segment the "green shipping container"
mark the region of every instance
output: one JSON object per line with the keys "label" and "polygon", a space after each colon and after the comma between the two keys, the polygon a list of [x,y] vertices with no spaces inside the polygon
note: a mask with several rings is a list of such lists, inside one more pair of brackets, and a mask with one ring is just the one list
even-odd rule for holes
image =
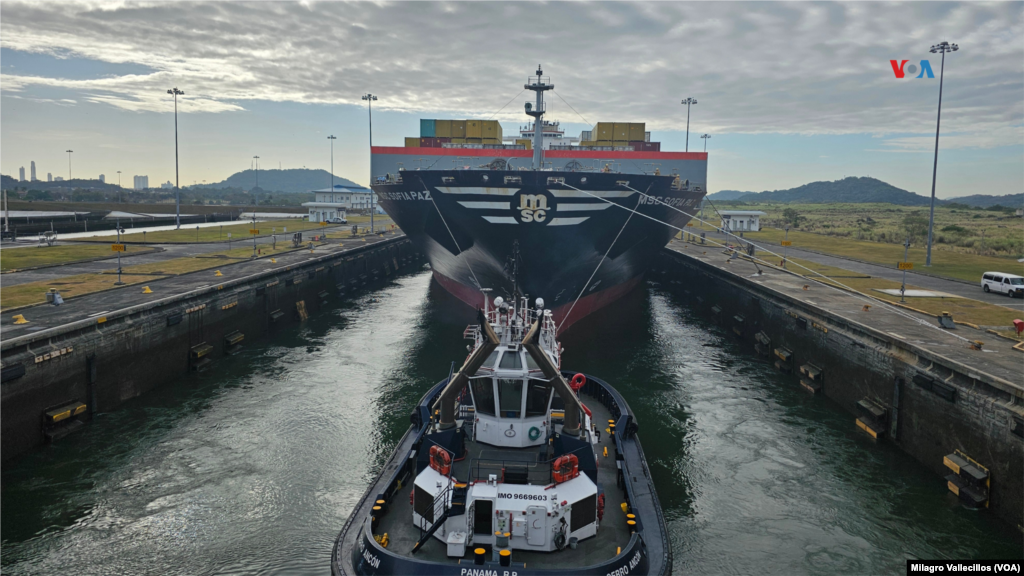
{"label": "green shipping container", "polygon": [[628,141],[645,141],[645,123],[629,123],[629,134]]}
{"label": "green shipping container", "polygon": [[435,131],[436,137],[443,138],[449,138],[452,136],[451,133],[452,120],[435,120]]}
{"label": "green shipping container", "polygon": [[420,119],[420,137],[435,137],[436,133],[435,120],[431,119]]}

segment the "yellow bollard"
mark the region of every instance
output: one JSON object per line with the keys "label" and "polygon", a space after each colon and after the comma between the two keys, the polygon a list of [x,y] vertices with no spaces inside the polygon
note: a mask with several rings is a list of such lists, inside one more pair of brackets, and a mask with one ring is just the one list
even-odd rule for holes
{"label": "yellow bollard", "polygon": [[620,554],[621,554],[621,547],[617,547],[617,549],[616,556]]}
{"label": "yellow bollard", "polygon": [[19,314],[12,317],[13,320],[13,324],[25,324],[30,322],[26,320],[23,315]]}
{"label": "yellow bollard", "polygon": [[604,457],[607,458],[608,456],[608,449],[606,445],[604,448]]}
{"label": "yellow bollard", "polygon": [[628,511],[628,503],[626,502],[622,502],[620,506],[624,514],[625,513]]}
{"label": "yellow bollard", "polygon": [[218,277],[223,276],[223,275],[220,270],[218,270],[215,272],[215,276]]}
{"label": "yellow bollard", "polygon": [[270,261],[272,263],[277,263],[276,259],[275,258],[271,258]]}
{"label": "yellow bollard", "polygon": [[153,293],[149,286],[145,286],[143,289],[142,293],[145,294],[149,294]]}

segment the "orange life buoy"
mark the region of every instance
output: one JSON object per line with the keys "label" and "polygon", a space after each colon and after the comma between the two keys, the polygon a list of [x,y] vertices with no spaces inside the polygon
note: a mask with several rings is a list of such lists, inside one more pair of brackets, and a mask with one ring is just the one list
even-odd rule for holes
{"label": "orange life buoy", "polygon": [[570,386],[572,390],[578,392],[581,387],[586,383],[586,377],[581,373],[576,373],[572,378],[570,382]]}
{"label": "orange life buoy", "polygon": [[451,457],[447,451],[439,446],[435,445],[430,447],[430,466],[439,473],[445,476],[449,476],[451,469]]}
{"label": "orange life buoy", "polygon": [[578,476],[578,458],[572,454],[557,457],[554,461],[552,468],[553,478],[556,483],[564,482],[572,479]]}

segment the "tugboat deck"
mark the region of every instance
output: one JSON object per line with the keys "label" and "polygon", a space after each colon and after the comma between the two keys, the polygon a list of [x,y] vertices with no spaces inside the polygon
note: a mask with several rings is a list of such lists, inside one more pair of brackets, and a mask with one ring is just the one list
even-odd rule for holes
{"label": "tugboat deck", "polygon": [[[618,549],[626,546],[630,539],[625,515],[619,504],[627,500],[623,489],[618,486],[614,443],[604,429],[613,415],[596,399],[581,393],[580,397],[592,412],[592,420],[600,433],[600,440],[595,446],[598,456],[597,483],[604,491],[606,504],[597,535],[579,542],[575,551],[567,546],[563,551],[541,552],[513,550],[512,561],[529,566],[548,569],[579,567],[600,563],[615,557]],[[491,545],[468,544],[465,558],[448,558],[446,544],[432,536],[414,555],[411,551],[424,532],[413,523],[413,508],[407,493],[412,490],[411,485],[390,501],[388,511],[380,518],[376,533],[387,533],[389,539],[388,550],[394,553],[424,561],[473,565],[472,549],[478,547],[486,548],[490,559]],[[517,449],[501,448],[473,441],[468,434],[465,441],[466,457],[453,463],[453,476],[463,483],[471,478],[471,467],[479,466],[478,474],[494,473],[500,469],[500,463],[494,463],[495,470],[486,469],[487,462],[475,462],[479,460],[531,464],[529,476],[531,484],[549,484],[550,464],[546,462],[546,446]],[[607,458],[602,455],[606,446],[609,454]]]}

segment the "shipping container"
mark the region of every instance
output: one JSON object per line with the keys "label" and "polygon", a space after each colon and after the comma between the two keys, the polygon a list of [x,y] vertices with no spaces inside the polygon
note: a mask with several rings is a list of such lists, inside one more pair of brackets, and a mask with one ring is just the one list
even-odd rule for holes
{"label": "shipping container", "polygon": [[457,144],[464,144],[466,143],[466,139],[464,138],[452,138],[450,143]]}
{"label": "shipping container", "polygon": [[466,138],[466,120],[451,120],[451,138]]}
{"label": "shipping container", "polygon": [[420,147],[420,138],[416,137],[405,137],[405,147]]}
{"label": "shipping container", "polygon": [[623,140],[616,140],[611,143],[613,147],[623,147],[628,146],[630,145],[629,141]]}
{"label": "shipping container", "polygon": [[627,139],[630,141],[645,141],[644,132],[645,134],[645,123],[629,123],[629,136]]}
{"label": "shipping container", "polygon": [[501,127],[499,121],[489,120],[481,121],[481,138],[495,138],[500,139],[502,135]]}
{"label": "shipping container", "polygon": [[431,137],[436,137],[435,124],[436,120],[430,119],[420,119],[420,138]]}
{"label": "shipping container", "polygon": [[614,132],[614,124],[606,122],[598,122],[594,131],[596,137],[593,139],[600,142],[612,141]]}
{"label": "shipping container", "polygon": [[589,141],[594,139],[592,137],[593,131],[582,131],[581,134],[580,138],[581,142],[584,141]]}
{"label": "shipping container", "polygon": [[532,141],[529,139],[516,139],[515,141],[517,145],[524,145],[526,150],[531,150],[532,148]]}
{"label": "shipping container", "polygon": [[649,142],[651,141],[651,133],[650,131],[646,131],[645,134],[644,141]]}
{"label": "shipping container", "polygon": [[[475,138],[471,138],[467,137],[466,139],[465,137],[465,143],[470,144],[480,144],[482,143],[482,139],[477,137]],[[469,121],[467,121],[467,130],[469,126]]]}
{"label": "shipping container", "polygon": [[630,141],[629,135],[630,123],[623,123],[617,122],[613,124],[614,128],[612,141],[625,142]]}
{"label": "shipping container", "polygon": [[452,137],[451,131],[452,121],[450,120],[435,120],[435,133],[436,137],[444,137],[448,138]]}
{"label": "shipping container", "polygon": [[501,139],[495,138],[482,138],[482,143],[487,144],[502,144],[502,143]]}
{"label": "shipping container", "polygon": [[581,141],[580,146],[585,147],[591,147],[598,146],[600,145],[598,141],[588,140],[584,140],[586,141]]}
{"label": "shipping container", "polygon": [[478,139],[483,137],[482,133],[483,131],[482,125],[482,121],[478,120],[466,120],[466,137],[469,138],[478,138]]}
{"label": "shipping container", "polygon": [[629,145],[633,146],[635,151],[643,151],[647,152],[654,151],[660,151],[660,142],[634,141],[630,141]]}

